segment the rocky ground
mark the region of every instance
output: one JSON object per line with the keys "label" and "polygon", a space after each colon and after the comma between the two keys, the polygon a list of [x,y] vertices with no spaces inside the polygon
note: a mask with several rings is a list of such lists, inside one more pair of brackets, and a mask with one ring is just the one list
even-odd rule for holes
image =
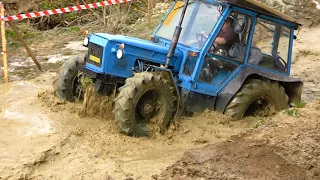
{"label": "rocky ground", "polygon": [[[308,104],[304,107],[283,111],[274,116],[267,118],[250,117],[238,122],[232,122],[226,117],[213,112],[206,112],[193,118],[183,118],[176,127],[171,127],[169,132],[165,136],[158,135],[150,139],[146,138],[131,138],[120,134],[111,117],[100,117],[81,114],[83,107],[81,103],[62,103],[52,95],[52,83],[56,76],[56,72],[65,60],[84,52],[80,41],[71,41],[70,37],[61,36],[58,32],[54,37],[48,33],[46,41],[30,44],[45,71],[38,72],[32,62],[21,48],[15,51],[11,51],[9,58],[10,76],[10,83],[0,85],[0,179],[320,179],[320,136],[319,132],[320,124],[320,76],[318,72],[320,65],[320,49],[317,45],[320,38],[320,28],[314,25],[303,27],[300,31],[294,47],[293,76],[303,80],[305,84],[303,95],[303,100]],[[309,12],[317,12],[314,5]]]}

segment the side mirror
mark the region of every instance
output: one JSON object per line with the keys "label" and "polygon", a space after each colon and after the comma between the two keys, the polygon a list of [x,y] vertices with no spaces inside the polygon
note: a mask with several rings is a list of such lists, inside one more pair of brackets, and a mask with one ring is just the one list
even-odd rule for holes
{"label": "side mirror", "polygon": [[245,19],[241,18],[237,19],[234,23],[234,27],[233,28],[235,32],[239,34],[243,32],[245,30],[247,23]]}

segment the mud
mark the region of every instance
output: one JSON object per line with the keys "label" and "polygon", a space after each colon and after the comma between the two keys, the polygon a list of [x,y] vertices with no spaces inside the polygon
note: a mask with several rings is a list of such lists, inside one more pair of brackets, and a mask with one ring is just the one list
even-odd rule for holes
{"label": "mud", "polygon": [[158,135],[153,138],[131,138],[119,133],[112,119],[86,116],[81,118],[77,114],[84,104],[78,103],[73,104],[59,101],[52,94],[51,84],[55,73],[46,73],[40,77],[30,81],[16,82],[1,86],[0,106],[2,111],[0,115],[1,125],[0,148],[1,154],[0,177],[4,179],[14,179],[23,178],[27,179],[58,178],[89,178],[97,179],[106,178],[110,176],[116,179],[134,178],[149,179],[152,174],[160,173],[163,168],[173,163],[182,155],[185,150],[193,148],[199,148],[209,143],[216,143],[227,139],[231,136],[251,128],[255,125],[256,121],[254,120],[243,123],[238,122],[234,123],[229,121],[225,116],[220,118],[213,112],[209,112],[194,118],[185,118],[178,126],[174,127],[164,136]]}
{"label": "mud", "polygon": [[[69,59],[74,56],[79,55],[83,55],[84,50],[85,50],[83,46],[81,41],[71,41],[66,44],[62,44],[64,43],[56,39],[53,43],[49,38],[50,43],[43,42],[36,45],[34,44],[30,45],[30,48],[32,48],[32,52],[36,55],[36,60],[41,64],[42,71],[39,71],[30,57],[28,57],[26,52],[21,48],[17,49],[13,49],[9,46],[8,55],[8,66],[9,80],[10,82],[17,81],[31,80],[39,76],[48,71],[53,72],[57,72],[60,68],[65,60]],[[3,77],[3,63],[4,62],[0,61],[0,77]],[[0,83],[3,83],[3,78],[0,78]]]}
{"label": "mud", "polygon": [[310,106],[299,110],[300,118],[280,114],[273,118],[267,120],[269,123],[262,128],[252,130],[247,133],[234,136],[227,141],[214,145],[209,145],[201,149],[187,151],[180,160],[173,165],[167,168],[162,174],[153,176],[154,179],[262,179],[300,179],[320,179],[320,145],[319,136],[320,121],[319,104],[311,104]]}

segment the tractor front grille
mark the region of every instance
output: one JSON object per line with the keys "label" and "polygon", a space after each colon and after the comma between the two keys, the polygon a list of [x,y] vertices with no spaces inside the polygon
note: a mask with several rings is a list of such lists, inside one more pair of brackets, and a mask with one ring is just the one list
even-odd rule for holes
{"label": "tractor front grille", "polygon": [[92,43],[91,42],[88,46],[88,54],[89,52],[87,62],[88,63],[92,64],[98,67],[101,67],[102,63],[103,51],[103,47],[99,45]]}

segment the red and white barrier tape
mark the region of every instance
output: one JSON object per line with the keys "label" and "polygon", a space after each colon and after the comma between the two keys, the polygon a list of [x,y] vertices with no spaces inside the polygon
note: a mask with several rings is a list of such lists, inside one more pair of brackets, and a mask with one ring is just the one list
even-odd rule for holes
{"label": "red and white barrier tape", "polygon": [[51,10],[44,10],[44,11],[28,13],[15,15],[12,16],[0,17],[1,22],[2,21],[10,21],[17,20],[28,19],[38,17],[53,15],[57,14],[61,14],[69,12],[73,12],[82,10],[96,8],[111,5],[124,3],[132,1],[131,2],[134,0],[107,0],[109,1],[105,1],[96,3],[81,5],[64,8],[62,8]]}

